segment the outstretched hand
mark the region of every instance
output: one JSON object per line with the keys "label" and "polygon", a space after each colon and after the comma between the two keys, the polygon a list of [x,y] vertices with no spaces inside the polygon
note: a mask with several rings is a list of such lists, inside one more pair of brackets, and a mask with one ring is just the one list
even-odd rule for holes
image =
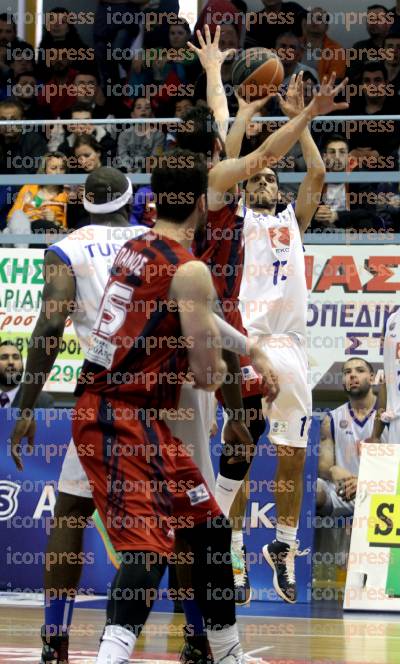
{"label": "outstretched hand", "polygon": [[310,102],[309,107],[312,112],[312,116],[325,115],[335,111],[346,110],[350,105],[346,102],[335,103],[334,98],[344,89],[347,84],[349,79],[345,78],[341,83],[334,87],[334,85],[336,78],[336,74],[334,71],[329,79],[325,76],[323,79],[318,92],[314,96],[313,100]]}
{"label": "outstretched hand", "polygon": [[220,33],[221,30],[219,24],[216,29],[213,41],[211,38],[210,30],[208,25],[205,25],[204,29],[205,37],[205,41],[200,30],[197,30],[196,34],[201,48],[195,46],[191,42],[187,42],[187,45],[192,52],[196,53],[202,66],[206,70],[210,67],[217,65],[221,67],[225,60],[235,54],[236,50],[234,49],[229,49],[225,51],[220,51],[219,47]]}
{"label": "outstretched hand", "polygon": [[292,75],[286,94],[284,98],[279,94],[277,95],[280,107],[283,113],[290,118],[297,116],[304,108],[303,78],[303,70],[297,75]]}

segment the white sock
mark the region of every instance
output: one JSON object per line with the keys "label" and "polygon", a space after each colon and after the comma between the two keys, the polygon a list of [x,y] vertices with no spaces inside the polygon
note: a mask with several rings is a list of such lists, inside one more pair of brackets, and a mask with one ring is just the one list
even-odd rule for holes
{"label": "white sock", "polygon": [[217,502],[225,516],[229,518],[230,510],[236,496],[244,480],[233,480],[225,477],[220,474],[219,473],[216,480],[215,497]]}
{"label": "white sock", "polygon": [[136,642],[136,636],[129,630],[119,625],[109,625],[105,627],[96,661],[96,664],[127,664],[132,653]]}
{"label": "white sock", "polygon": [[243,538],[243,531],[241,530],[232,530],[232,548],[239,551],[243,548],[244,543]]}
{"label": "white sock", "polygon": [[282,543],[285,543],[289,545],[295,543],[297,535],[298,527],[292,527],[284,525],[278,524],[276,530],[276,540]]}
{"label": "white sock", "polygon": [[237,625],[236,623],[232,626],[226,627],[221,630],[206,630],[209,643],[213,658],[216,664],[223,658],[230,654],[234,655],[237,657],[243,657],[243,651],[240,644]]}

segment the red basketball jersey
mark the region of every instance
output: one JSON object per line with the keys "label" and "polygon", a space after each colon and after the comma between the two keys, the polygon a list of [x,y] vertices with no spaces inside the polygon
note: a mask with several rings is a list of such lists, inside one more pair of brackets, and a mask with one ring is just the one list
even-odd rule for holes
{"label": "red basketball jersey", "polygon": [[150,231],[138,238],[128,241],[121,249],[116,257],[92,334],[90,345],[78,384],[77,391],[78,396],[85,390],[129,401],[135,405],[162,408],[177,408],[181,385],[185,380],[188,364],[187,350],[189,341],[182,334],[177,303],[169,298],[168,294],[173,276],[181,265],[194,259],[192,255],[177,242]]}
{"label": "red basketball jersey", "polygon": [[212,275],[215,288],[226,320],[238,330],[244,332],[241,316],[238,306],[240,288],[243,270],[244,258],[244,244],[243,231],[244,217],[239,212],[237,202],[233,201],[217,211],[209,211],[206,227],[196,238],[193,244],[193,252],[195,256],[207,264]]}

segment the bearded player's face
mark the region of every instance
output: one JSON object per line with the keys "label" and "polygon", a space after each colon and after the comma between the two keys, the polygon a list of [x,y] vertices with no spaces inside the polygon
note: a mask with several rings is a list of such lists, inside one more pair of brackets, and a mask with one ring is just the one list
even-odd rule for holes
{"label": "bearded player's face", "polygon": [[350,360],[343,366],[343,385],[344,389],[347,394],[356,398],[362,398],[366,396],[373,385],[374,375],[366,364],[361,360]]}
{"label": "bearded player's face", "polygon": [[246,199],[247,205],[252,208],[270,208],[275,207],[278,201],[278,197],[279,187],[275,173],[270,168],[266,168],[255,175],[248,179],[246,186]]}

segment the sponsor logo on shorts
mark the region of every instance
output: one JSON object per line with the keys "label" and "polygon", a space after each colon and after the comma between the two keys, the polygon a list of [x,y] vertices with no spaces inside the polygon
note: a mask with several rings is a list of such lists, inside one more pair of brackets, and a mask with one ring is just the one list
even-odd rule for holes
{"label": "sponsor logo on shorts", "polygon": [[270,424],[271,424],[270,432],[274,434],[280,434],[287,433],[288,431],[289,425],[288,421],[285,421],[271,420]]}
{"label": "sponsor logo on shorts", "polygon": [[210,496],[205,484],[203,483],[192,489],[187,491],[187,494],[190,500],[190,505],[196,505],[203,502],[209,500]]}

